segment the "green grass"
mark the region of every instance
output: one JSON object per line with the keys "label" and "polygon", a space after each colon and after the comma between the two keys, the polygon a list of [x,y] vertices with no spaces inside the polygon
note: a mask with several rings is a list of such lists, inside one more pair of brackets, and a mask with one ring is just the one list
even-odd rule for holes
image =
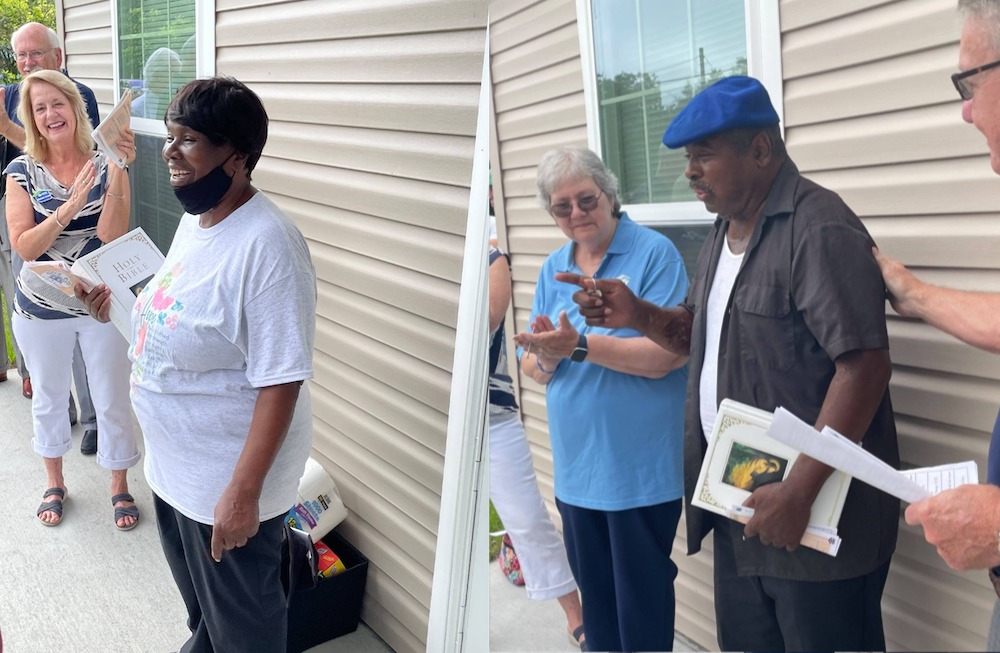
{"label": "green grass", "polygon": [[[490,514],[489,517],[489,531],[492,532],[502,531],[504,527],[491,501],[489,507]],[[502,536],[490,537],[489,550],[489,560],[492,561],[498,556],[502,541]]]}

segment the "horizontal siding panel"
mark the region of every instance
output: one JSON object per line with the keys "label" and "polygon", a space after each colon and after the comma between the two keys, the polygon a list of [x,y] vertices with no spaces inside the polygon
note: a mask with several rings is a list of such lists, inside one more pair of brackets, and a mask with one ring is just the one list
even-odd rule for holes
{"label": "horizontal siding panel", "polygon": [[[337,449],[337,464],[343,468],[349,469],[356,478],[364,482],[366,492],[374,493],[405,514],[429,533],[436,532],[438,516],[437,510],[440,499],[440,489],[436,492],[421,488],[410,482],[410,477],[397,468],[385,465],[383,460],[373,456],[372,452],[349,438],[342,436],[338,425],[329,427],[332,432],[328,435],[333,439],[335,433],[341,436],[334,439]],[[314,400],[321,404],[328,400],[325,395],[318,393]],[[428,549],[431,566],[433,562],[432,550]],[[328,405],[320,408],[330,410],[332,406]]]}
{"label": "horizontal siding panel", "polygon": [[780,15],[781,31],[787,32],[804,27],[842,17],[854,13],[872,9],[877,6],[889,4],[897,0],[839,0],[835,2],[818,2],[814,0],[780,0]]}
{"label": "horizontal siding panel", "polygon": [[489,4],[490,18],[491,24],[499,23],[524,10],[535,4],[539,0],[504,0],[501,2],[494,0],[490,0]]}
{"label": "horizontal siding panel", "polygon": [[254,171],[255,179],[262,188],[277,195],[295,198],[304,196],[327,199],[341,209],[397,221],[409,225],[460,236],[464,235],[469,195],[468,187],[451,187],[381,174],[362,172],[265,157]]}
{"label": "horizontal siding panel", "polygon": [[787,80],[896,56],[906,52],[913,52],[941,46],[957,41],[958,31],[954,2],[950,0],[907,0],[880,6],[817,25],[784,33],[782,37],[782,59],[783,77]]}
{"label": "horizontal siding panel", "polygon": [[897,366],[894,370],[890,386],[895,410],[900,413],[975,430],[991,430],[997,415],[997,398],[1000,394],[1000,382],[944,374],[926,370],[903,368]]}
{"label": "horizontal siding panel", "polygon": [[282,206],[293,217],[305,236],[317,246],[321,244],[390,264],[401,270],[412,271],[455,283],[460,283],[463,242],[460,236],[433,231],[390,219],[379,218],[337,208],[322,207],[300,199],[283,197]]}
{"label": "horizontal siding panel", "polygon": [[877,167],[867,167],[836,171],[812,172],[809,177],[814,181],[837,192],[858,215],[912,215],[961,212],[993,212],[1000,204],[1000,185],[984,157],[970,157],[944,162],[929,161]]}
{"label": "horizontal siding panel", "polygon": [[[316,123],[321,116],[323,123],[345,126],[467,136],[474,137],[479,92],[477,85],[411,84],[381,85],[347,84],[325,85],[272,83],[270,77],[264,79],[251,79],[243,81],[260,83],[252,84],[270,113],[277,119],[307,124]],[[228,74],[227,70],[219,66],[219,74]],[[447,103],[441,101],[446,97]]]}
{"label": "horizontal siding panel", "polygon": [[490,62],[494,85],[498,84],[568,61],[579,60],[579,38],[577,25],[575,21],[554,30],[544,38],[519,44],[516,48],[500,51],[496,49],[495,39],[491,41],[492,52]]}
{"label": "horizontal siding panel", "polygon": [[[228,35],[235,39],[233,43],[219,43],[220,48],[217,63],[220,69],[242,80],[273,80],[268,71],[284,70],[280,80],[284,83],[388,83],[392,84],[447,83],[478,84],[482,73],[483,34],[481,30],[454,32],[443,34],[418,34],[360,39],[286,42],[262,45],[246,40],[246,34],[237,30],[218,33],[220,41]],[[290,60],[296,63],[292,66],[287,65]],[[479,65],[473,65],[478,57]]]}
{"label": "horizontal siding panel", "polygon": [[[335,352],[317,350],[315,361],[316,369],[322,369],[322,376],[317,372],[316,383],[327,391],[350,403],[354,410],[360,410],[397,432],[405,434],[407,439],[392,440],[392,446],[401,448],[401,453],[410,456],[414,463],[410,473],[428,488],[440,487],[443,471],[438,463],[443,456],[447,414],[429,407],[385,383],[336,359]],[[376,436],[359,436],[358,441],[373,447],[379,446]],[[322,418],[330,424],[337,424],[338,417],[321,413]],[[373,442],[365,442],[368,437],[376,438]]]}
{"label": "horizontal siding panel", "polygon": [[491,21],[490,40],[491,54],[496,55],[530,41],[536,41],[565,26],[576,23],[576,6],[574,0],[548,0],[541,2],[537,2],[521,11],[498,21]]}
{"label": "horizontal siding panel", "polygon": [[363,606],[361,615],[364,622],[376,632],[391,648],[396,653],[426,653],[425,634],[418,636],[407,629],[389,612],[375,601]]}
{"label": "horizontal siding panel", "polygon": [[[899,216],[872,218],[865,220],[868,230],[884,252],[911,267],[930,266],[937,268],[996,268],[996,252],[1000,250],[1000,220],[996,214],[964,214],[959,215],[925,216]],[[973,283],[990,283],[989,277],[976,279]]]}
{"label": "horizontal siding panel", "polygon": [[585,125],[578,125],[531,138],[507,142],[500,146],[500,157],[506,162],[505,174],[520,168],[531,168],[530,174],[534,176],[534,170],[543,155],[551,149],[563,146],[587,147],[587,135]]}
{"label": "horizontal siding panel", "polygon": [[565,62],[545,68],[537,72],[514,78],[507,82],[500,82],[495,85],[495,103],[498,111],[505,111],[533,105],[543,90],[546,95],[552,98],[582,93],[583,80],[580,59],[572,59]]}
{"label": "horizontal siding panel", "polygon": [[921,321],[897,318],[888,319],[888,328],[890,339],[890,350],[893,363],[912,368],[924,368],[954,374],[958,374],[1000,382],[1000,356],[990,356]]}
{"label": "horizontal siding panel", "polygon": [[956,462],[964,460],[974,460],[979,468],[981,477],[985,477],[988,447],[991,434],[989,428],[969,429],[950,424],[908,416],[902,412],[897,412],[895,416],[900,442],[900,455],[904,466],[908,468],[933,466],[949,462]]}
{"label": "horizontal siding panel", "polygon": [[457,314],[457,292],[453,284],[430,277],[421,277],[405,274],[405,270],[384,262],[342,251],[330,251],[326,248],[313,250],[313,259],[319,279],[328,280],[350,290],[375,297],[385,303],[415,314],[420,314],[441,324],[453,327]]}
{"label": "horizontal siding panel", "polygon": [[357,128],[346,126],[311,124],[305,130],[301,124],[271,120],[269,128],[266,156],[335,168],[346,168],[361,172],[382,173],[388,171],[394,177],[458,186],[468,186],[471,173],[468,163],[473,154],[474,139],[464,136],[458,136]]}
{"label": "horizontal siding panel", "polygon": [[329,283],[321,282],[319,288],[318,312],[326,316],[334,322],[389,346],[403,342],[407,342],[407,353],[440,369],[449,370],[453,362],[455,330],[418,315],[398,309],[361,294],[349,291]]}
{"label": "horizontal siding panel", "polygon": [[66,40],[72,43],[69,38],[73,33],[101,28],[109,28],[111,24],[111,5],[104,2],[97,2],[67,9],[64,15],[64,19],[67,26]]}
{"label": "horizontal siding panel", "polygon": [[321,316],[317,319],[316,338],[316,348],[331,355],[356,369],[360,369],[418,401],[423,402],[446,413],[450,392],[450,374],[414,358],[402,351],[374,341],[363,335],[337,325]]}
{"label": "horizontal siding panel", "polygon": [[[941,104],[948,104],[959,121],[961,105],[949,76],[957,70],[958,54],[954,44],[930,50],[787,81],[782,89],[786,125],[791,127]],[[834,125],[846,138],[851,136],[851,128]]]}
{"label": "horizontal siding panel", "polygon": [[[112,50],[112,33],[109,21],[104,26],[82,31],[68,28],[64,40],[64,50],[68,62],[72,62],[73,57],[77,55],[99,54],[103,53],[110,54]],[[111,78],[111,70],[107,70],[107,77]]]}
{"label": "horizontal siding panel", "polygon": [[799,168],[807,175],[812,171],[943,159],[978,155],[988,153],[984,138],[980,133],[961,120],[959,103],[955,102],[923,108],[884,113],[867,117],[795,128],[789,132],[788,150]]}
{"label": "horizontal siding panel", "polygon": [[242,43],[301,43],[312,38],[319,40],[420,33],[445,33],[457,30],[482,29],[486,22],[487,9],[484,0],[337,0],[276,1],[244,0],[216,0],[217,21],[216,26],[221,45],[237,39]]}
{"label": "horizontal siding panel", "polygon": [[567,128],[587,125],[582,92],[541,102],[504,113],[497,117],[497,128],[512,138],[523,138],[561,131]]}
{"label": "horizontal siding panel", "polygon": [[369,580],[372,584],[372,589],[366,595],[380,605],[381,610],[390,614],[414,635],[421,634],[426,630],[426,612],[429,607],[415,602],[406,594],[392,578],[376,568],[369,571]]}

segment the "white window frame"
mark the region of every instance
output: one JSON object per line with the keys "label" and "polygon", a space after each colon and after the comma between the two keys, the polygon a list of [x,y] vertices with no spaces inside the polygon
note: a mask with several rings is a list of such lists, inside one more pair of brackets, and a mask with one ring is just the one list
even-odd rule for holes
{"label": "white window frame", "polygon": [[[195,39],[197,47],[196,58],[196,79],[215,76],[215,0],[195,0]],[[120,36],[117,18],[119,0],[111,1],[113,80],[115,91],[116,104],[123,84],[120,75]],[[166,137],[166,129],[162,120],[132,116],[131,127],[134,132],[143,134]]]}
{"label": "white window frame", "polygon": [[[783,135],[784,129],[780,35],[778,0],[744,0],[745,9],[748,74],[760,80],[768,92],[778,114]],[[578,32],[580,46],[587,127],[588,147],[603,157],[600,135],[600,119],[591,0],[576,0]],[[715,215],[708,212],[701,201],[658,203],[623,205],[623,209],[634,221],[650,226],[667,226],[714,221]]]}

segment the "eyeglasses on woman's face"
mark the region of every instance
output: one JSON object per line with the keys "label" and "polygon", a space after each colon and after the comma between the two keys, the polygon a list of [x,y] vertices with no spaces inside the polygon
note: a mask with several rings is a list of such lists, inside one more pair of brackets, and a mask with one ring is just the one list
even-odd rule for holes
{"label": "eyeglasses on woman's face", "polygon": [[569,218],[572,214],[574,205],[584,212],[587,213],[596,209],[598,205],[600,197],[605,193],[602,189],[597,195],[586,195],[575,200],[570,200],[551,205],[548,210],[552,216],[559,218]]}

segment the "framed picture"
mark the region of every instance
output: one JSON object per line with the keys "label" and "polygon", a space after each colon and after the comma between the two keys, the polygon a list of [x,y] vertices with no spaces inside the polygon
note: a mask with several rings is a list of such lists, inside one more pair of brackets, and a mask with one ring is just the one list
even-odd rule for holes
{"label": "framed picture", "polygon": [[[798,451],[766,435],[772,419],[771,413],[726,398],[721,404],[699,477],[692,503],[696,506],[729,517],[732,507],[741,505],[756,488],[785,479],[799,456]],[[825,483],[812,507],[809,525],[836,529],[852,477],[836,470]]]}

